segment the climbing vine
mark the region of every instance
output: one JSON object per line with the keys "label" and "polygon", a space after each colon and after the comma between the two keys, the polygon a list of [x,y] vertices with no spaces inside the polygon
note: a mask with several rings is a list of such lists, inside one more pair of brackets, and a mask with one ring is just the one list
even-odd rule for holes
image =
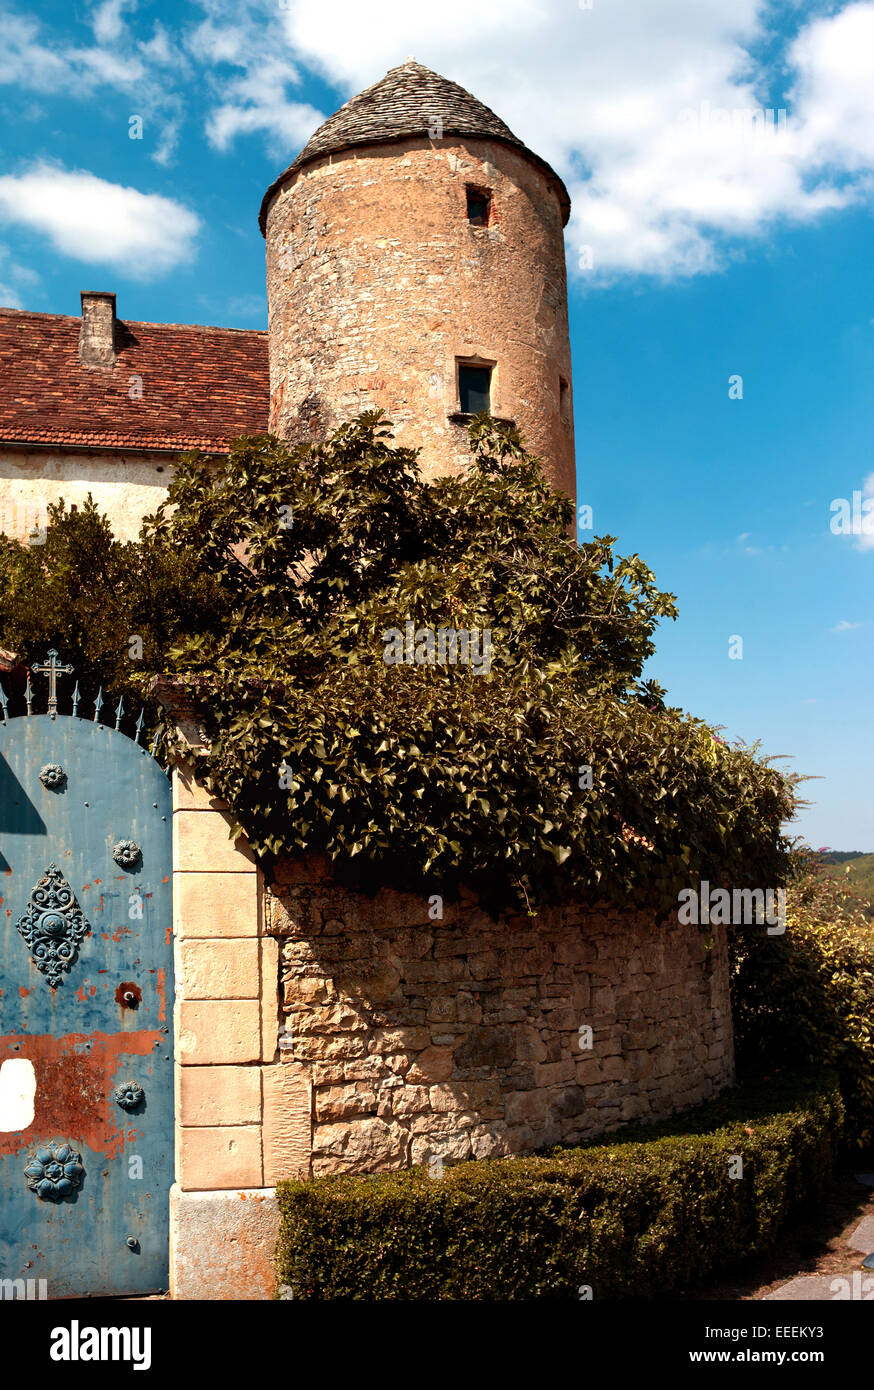
{"label": "climbing vine", "polygon": [[738,887],[782,882],[788,849],[780,825],[794,810],[794,786],[753,749],[727,746],[704,723],[665,705],[663,690],[641,677],[659,621],[677,616],[673,595],[661,592],[640,556],[620,557],[609,535],[578,547],[572,536],[573,504],[552,490],[515,430],[481,416],[471,427],[472,464],[461,476],[422,481],[415,451],[394,446],[389,424],[374,412],[342,428],[322,444],[293,446],[268,437],[239,441],[221,468],[194,454],[186,458],[143,542],[184,556],[193,579],[222,594],[223,626],[187,631],[167,657],[196,701],[209,744],[200,769],[207,786],[228,800],[236,822],[263,860],[310,849],[327,853],[343,871],[441,893],[472,884],[496,907],[513,903],[530,908],[568,890],[669,908],[681,887],[700,877]]}

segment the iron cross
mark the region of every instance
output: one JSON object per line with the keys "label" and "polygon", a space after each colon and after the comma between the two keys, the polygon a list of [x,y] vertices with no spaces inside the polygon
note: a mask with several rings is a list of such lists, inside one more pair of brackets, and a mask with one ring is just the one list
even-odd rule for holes
{"label": "iron cross", "polygon": [[57,712],[57,677],[61,674],[71,674],[75,668],[69,664],[64,665],[59,662],[57,650],[53,648],[48,651],[47,662],[34,664],[32,670],[34,674],[44,674],[48,675],[49,687],[48,714],[53,718]]}

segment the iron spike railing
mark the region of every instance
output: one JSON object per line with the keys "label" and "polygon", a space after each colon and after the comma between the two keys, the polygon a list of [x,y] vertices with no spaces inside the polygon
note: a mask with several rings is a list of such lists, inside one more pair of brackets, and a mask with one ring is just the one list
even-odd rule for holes
{"label": "iron spike railing", "polygon": [[[50,649],[45,662],[37,662],[27,669],[27,679],[24,694],[26,716],[33,716],[35,696],[30,674],[47,676],[48,681],[48,703],[46,712],[53,721],[58,716],[57,685],[57,676],[72,674],[74,667],[62,664],[55,649]],[[0,682],[0,727],[7,725],[14,712],[10,712],[10,700]],[[99,723],[104,727],[112,727],[102,723],[101,711],[106,703],[101,685],[96,696],[91,722]],[[125,733],[121,728],[122,719],[134,717],[125,710],[123,695],[114,710],[115,717],[114,726],[115,731]],[[77,712],[83,699],[77,678],[71,697],[73,718],[85,718]],[[132,737],[133,742],[140,744],[144,729],[145,713],[141,707]],[[162,735],[160,727],[155,733],[148,749],[142,745],[142,750],[157,759],[157,752],[162,740]]]}

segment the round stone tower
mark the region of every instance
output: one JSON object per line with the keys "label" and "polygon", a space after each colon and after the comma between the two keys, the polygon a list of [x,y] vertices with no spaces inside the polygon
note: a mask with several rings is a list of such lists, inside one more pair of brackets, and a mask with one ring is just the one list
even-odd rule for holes
{"label": "round stone tower", "polygon": [[394,423],[397,443],[420,448],[425,477],[459,471],[470,461],[465,423],[481,409],[515,422],[556,488],[575,496],[571,377],[563,232],[571,208],[564,184],[548,164],[525,147],[496,115],[462,88],[410,59],[347,103],[323,125],[265,195],[259,220],[266,239],[272,431],[286,438],[319,437],[366,409],[382,408]]}

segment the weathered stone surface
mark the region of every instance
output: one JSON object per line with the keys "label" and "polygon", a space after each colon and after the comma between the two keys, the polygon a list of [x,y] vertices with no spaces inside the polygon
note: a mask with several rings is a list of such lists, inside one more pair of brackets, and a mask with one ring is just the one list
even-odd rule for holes
{"label": "weathered stone surface", "polygon": [[265,904],[264,921],[279,925],[286,1032],[280,1053],[313,1087],[313,1172],[368,1172],[442,1157],[446,1161],[519,1152],[596,1136],[630,1119],[657,1119],[715,1093],[733,1077],[726,943],[718,932],[713,952],[702,953],[697,929],[631,912],[584,911],[576,904],[494,922],[466,892],[439,924],[427,920],[427,902],[387,889],[365,898],[336,883],[328,866],[315,858],[276,873],[279,908]]}
{"label": "weathered stone surface", "polygon": [[261,1068],[263,1083],[263,1147],[264,1183],[272,1185],[283,1179],[309,1176],[312,1142],[312,1109],[311,1082],[304,1069],[294,1063],[280,1063]]}
{"label": "weathered stone surface", "polygon": [[177,1052],[181,1062],[192,1065],[244,1063],[260,1060],[261,1052],[260,1008],[258,1000],[195,1000],[182,1002],[177,1009]]}
{"label": "weathered stone surface", "polygon": [[[497,365],[492,377],[492,413],[515,419],[533,451],[543,458],[551,481],[572,497],[575,493],[570,357],[561,207],[543,171],[519,151],[484,138],[429,139],[424,117],[421,135],[388,146],[353,149],[304,166],[272,200],[267,225],[267,279],[270,320],[271,429],[283,437],[325,433],[365,409],[385,408],[399,444],[421,447],[424,476],[462,471],[470,458],[464,422],[451,418],[459,412],[458,363],[476,360]],[[466,215],[466,184],[491,190],[492,208],[488,227],[472,227]],[[417,915],[427,921],[427,905]]]}
{"label": "weathered stone surface", "polygon": [[177,1181],[181,1189],[206,1191],[236,1187],[263,1186],[263,1174],[260,1125],[247,1126],[235,1126],[182,1128],[178,1135],[177,1152]]}
{"label": "weathered stone surface", "polygon": [[258,875],[247,872],[175,872],[174,877],[174,933],[179,941],[188,938],[253,937],[258,935]]}
{"label": "weathered stone surface", "polygon": [[274,1190],[264,1188],[186,1193],[175,1183],[170,1192],[170,1293],[174,1300],[270,1300],[275,1290],[273,1255],[279,1229],[279,1213]]}
{"label": "weathered stone surface", "polygon": [[510,1065],[515,1058],[517,1044],[516,1037],[510,1028],[495,1028],[481,1027],[471,1031],[466,1042],[457,1049],[455,1055],[455,1065],[461,1069],[487,1068],[498,1069]]}
{"label": "weathered stone surface", "polygon": [[261,1037],[261,1059],[265,1062],[272,1062],[276,1059],[280,1021],[279,980],[279,942],[266,936],[259,939],[260,969]]}
{"label": "weathered stone surface", "polygon": [[320,1087],[315,1092],[315,1118],[317,1122],[322,1122],[342,1119],[355,1115],[375,1114],[379,1103],[376,1091],[365,1083],[353,1083],[346,1085]]}
{"label": "weathered stone surface", "polygon": [[312,1165],[314,1175],[335,1172],[370,1172],[407,1166],[408,1137],[404,1131],[378,1117],[368,1117],[355,1122],[329,1123],[318,1125],[315,1130]]}
{"label": "weathered stone surface", "polygon": [[184,764],[173,767],[172,778],[172,808],[174,812],[180,810],[212,810],[227,811],[227,803],[211,795],[201,784],[196,781],[191,766]]}
{"label": "weathered stone surface", "polygon": [[413,1084],[429,1084],[449,1079],[453,1070],[453,1055],[452,1048],[448,1046],[432,1046],[424,1049],[417,1057],[407,1074],[407,1080]]}
{"label": "weathered stone surface", "polygon": [[180,942],[177,957],[177,990],[185,999],[258,999],[260,991],[259,946],[257,939],[252,937],[244,939],[187,939]]}
{"label": "weathered stone surface", "polygon": [[220,1065],[216,1066],[177,1066],[177,1109],[179,1122],[184,1126],[207,1126],[260,1124],[262,1116],[260,1071],[257,1067]]}
{"label": "weathered stone surface", "polygon": [[177,872],[201,871],[220,872],[256,872],[254,858],[244,839],[230,840],[229,835],[229,822],[222,812],[211,810],[179,810],[173,813],[173,865]]}
{"label": "weathered stone surface", "polygon": [[455,1129],[444,1129],[428,1133],[414,1135],[411,1141],[410,1160],[413,1165],[429,1163],[433,1159],[439,1157],[445,1163],[461,1162],[474,1156],[469,1134]]}

